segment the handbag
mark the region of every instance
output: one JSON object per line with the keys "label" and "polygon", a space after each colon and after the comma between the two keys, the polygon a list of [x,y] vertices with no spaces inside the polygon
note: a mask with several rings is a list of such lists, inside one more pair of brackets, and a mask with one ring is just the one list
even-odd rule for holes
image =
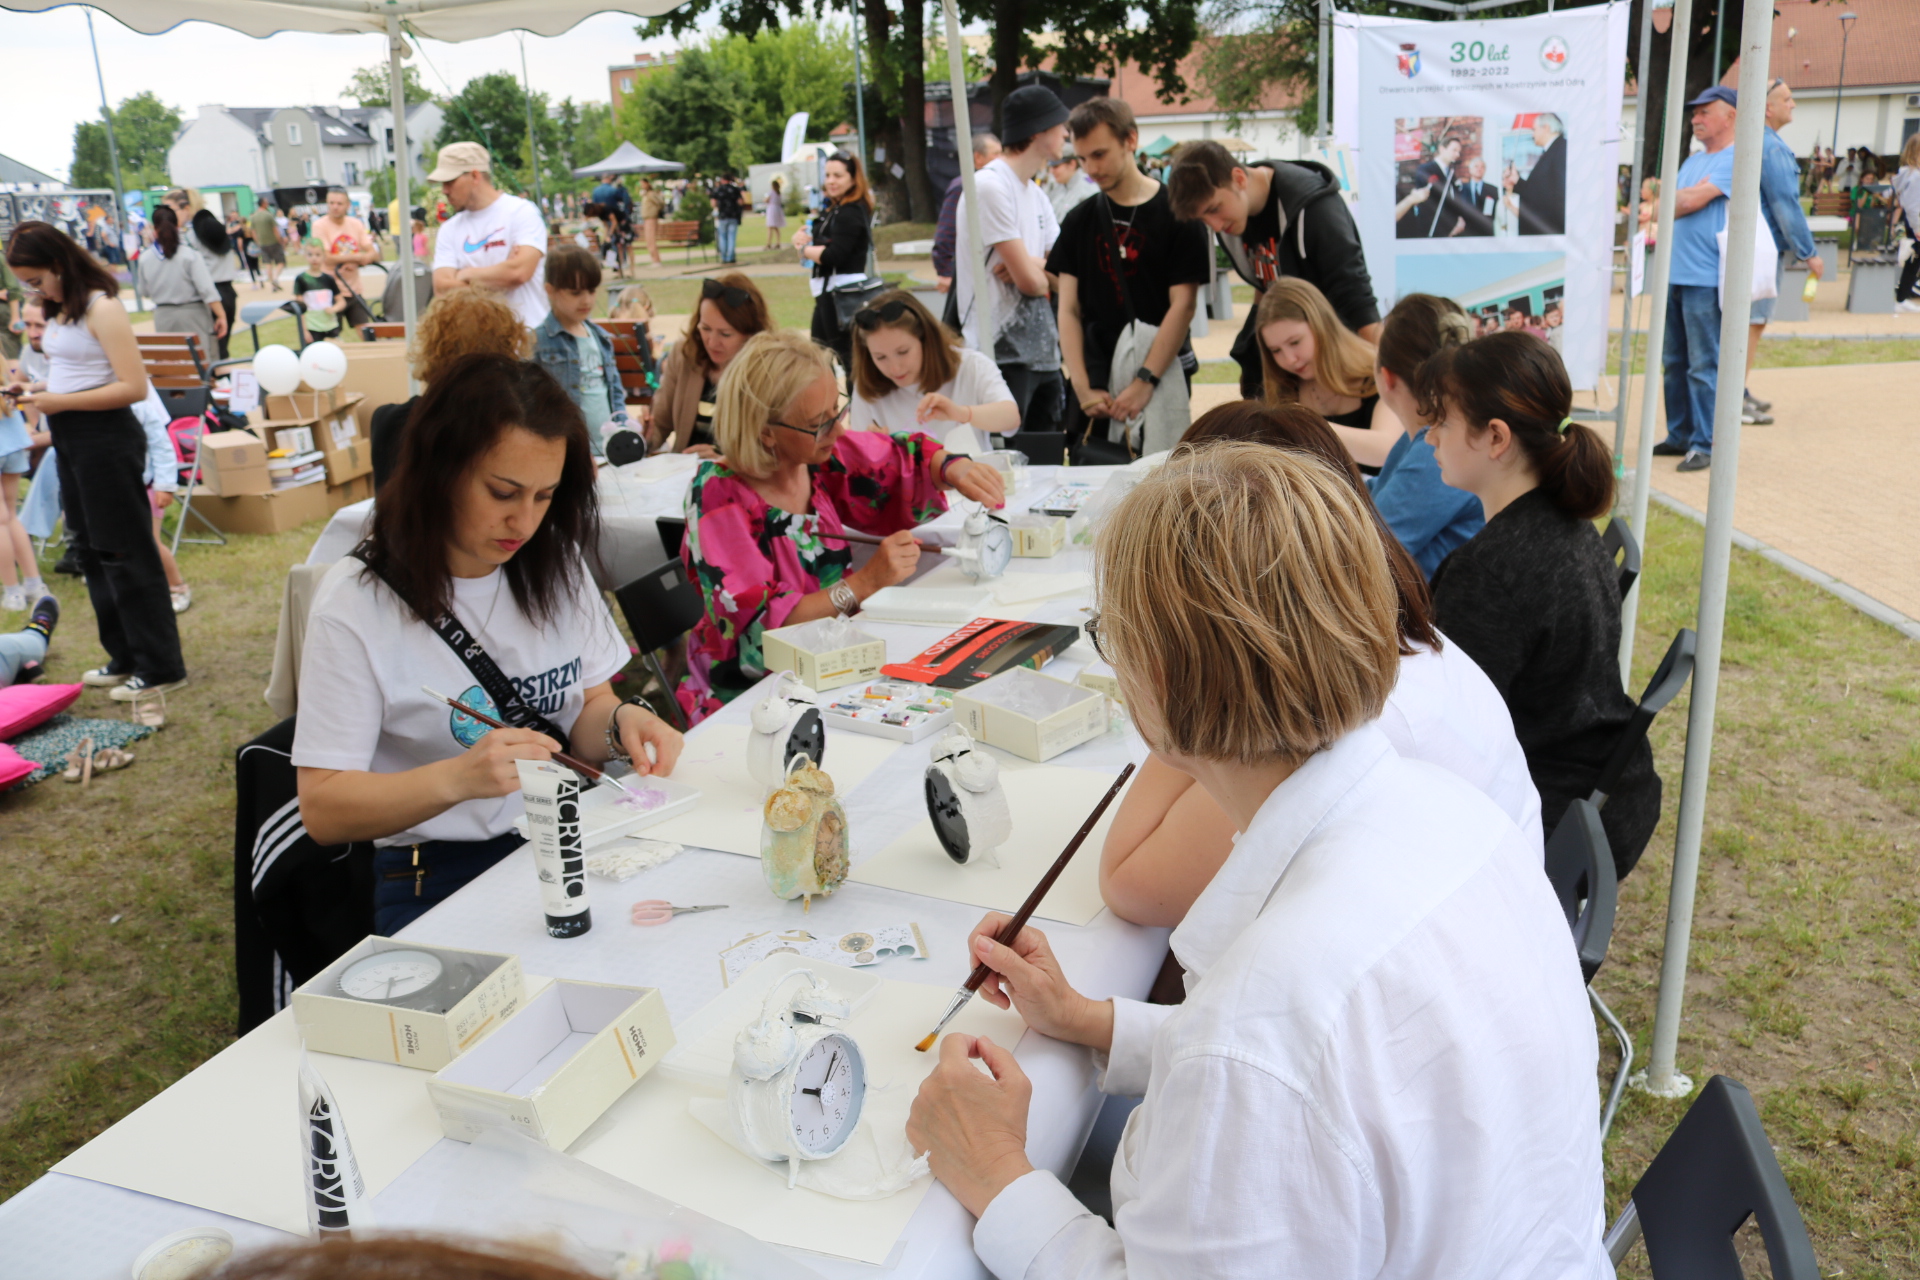
{"label": "handbag", "polygon": [[884,278],[869,274],[860,280],[828,289],[826,293],[831,298],[838,327],[843,332],[852,324],[853,316],[890,288]]}

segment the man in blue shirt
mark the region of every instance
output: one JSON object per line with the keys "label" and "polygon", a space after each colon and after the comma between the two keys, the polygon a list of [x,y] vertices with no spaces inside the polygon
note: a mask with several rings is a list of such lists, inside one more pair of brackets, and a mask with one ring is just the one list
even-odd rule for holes
{"label": "man in blue shirt", "polygon": [[[1810,275],[1817,280],[1823,272],[1799,198],[1801,176],[1797,159],[1789,146],[1777,131],[1792,120],[1796,102],[1785,80],[1777,78],[1771,83],[1765,103],[1766,120],[1760,188],[1761,208],[1777,249],[1807,263]],[[1747,363],[1748,376],[1765,327],[1773,315],[1777,297],[1753,300]],[[1743,423],[1771,425],[1770,402],[1759,400],[1743,388]],[[1784,256],[1776,267],[1776,295],[1784,276]]]}
{"label": "man in blue shirt", "polygon": [[1689,103],[1692,134],[1706,148],[1684,161],[1678,173],[1663,361],[1667,438],[1654,446],[1656,455],[1682,456],[1679,471],[1699,471],[1710,466],[1720,343],[1720,253],[1717,236],[1726,226],[1734,163],[1733,143],[1737,96],[1734,90],[1714,85]]}

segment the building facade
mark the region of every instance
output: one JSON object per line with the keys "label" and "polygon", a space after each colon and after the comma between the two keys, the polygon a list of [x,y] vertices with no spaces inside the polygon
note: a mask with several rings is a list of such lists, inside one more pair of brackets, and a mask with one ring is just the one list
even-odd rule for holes
{"label": "building facade", "polygon": [[[211,104],[199,106],[196,117],[184,123],[169,152],[169,171],[174,182],[191,188],[245,186],[260,191],[281,187],[338,185],[360,190],[392,163],[393,132],[391,108],[343,108],[312,106],[245,108]],[[416,177],[426,171],[422,166],[444,120],[441,108],[432,102],[408,104],[408,140]]]}

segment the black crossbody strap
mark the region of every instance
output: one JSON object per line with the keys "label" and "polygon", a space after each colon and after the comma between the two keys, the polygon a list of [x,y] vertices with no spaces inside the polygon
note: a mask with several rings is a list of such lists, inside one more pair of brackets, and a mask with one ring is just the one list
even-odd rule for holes
{"label": "black crossbody strap", "polygon": [[[565,746],[569,738],[559,727],[528,705],[488,653],[473,632],[449,612],[427,624],[458,658],[493,702],[501,720],[510,725],[542,733]],[[401,593],[378,567],[368,565],[398,597]],[[356,548],[355,557],[367,562]]]}

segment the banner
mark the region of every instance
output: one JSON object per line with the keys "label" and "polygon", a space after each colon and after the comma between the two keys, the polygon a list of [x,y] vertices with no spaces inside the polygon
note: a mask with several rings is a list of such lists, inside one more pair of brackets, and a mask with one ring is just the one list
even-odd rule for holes
{"label": "banner", "polygon": [[1355,209],[1369,266],[1384,312],[1396,298],[1419,291],[1452,298],[1472,315],[1479,335],[1504,329],[1532,331],[1560,351],[1576,389],[1596,386],[1606,355],[1628,3],[1614,3],[1504,20],[1366,25],[1356,30],[1360,199]]}

